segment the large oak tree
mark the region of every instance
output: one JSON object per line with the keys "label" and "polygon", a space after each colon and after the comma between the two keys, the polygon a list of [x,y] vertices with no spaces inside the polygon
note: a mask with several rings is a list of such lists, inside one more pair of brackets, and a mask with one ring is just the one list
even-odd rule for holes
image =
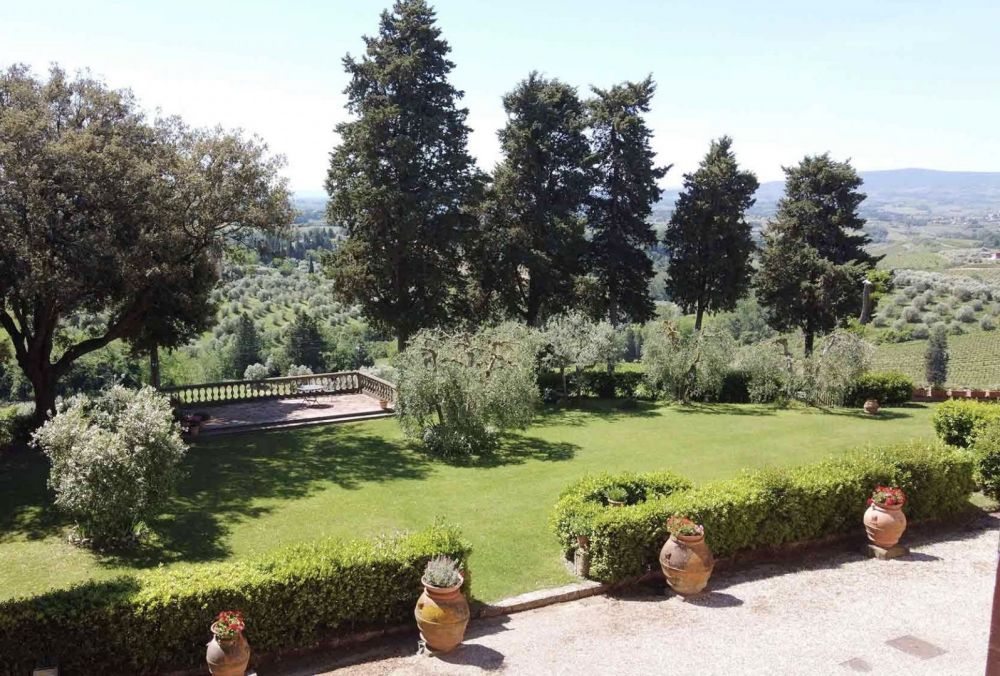
{"label": "large oak tree", "polygon": [[475,222],[474,208],[482,188],[482,178],[467,150],[467,109],[456,106],[462,95],[447,79],[454,65],[447,57],[450,49],[436,24],[434,13],[423,0],[398,0],[391,11],[382,13],[378,35],[365,38],[366,52],[359,60],[347,55],[343,62],[352,79],[346,90],[347,108],[354,118],[337,126],[340,142],[332,153],[327,181],[329,221],[345,228],[348,236],[342,247],[323,261],[342,301],[360,304],[366,316],[377,325],[394,333],[401,348],[414,331],[452,321],[464,301],[463,254]]}
{"label": "large oak tree", "polygon": [[[281,159],[270,157],[262,142],[218,130],[193,130],[176,118],[148,120],[129,92],[113,90],[88,76],[71,78],[55,66],[46,80],[38,80],[26,66],[15,66],[0,75],[0,326],[10,336],[16,361],[34,388],[35,422],[39,424],[54,407],[57,382],[78,358],[122,338],[141,348],[180,342],[205,325],[210,315],[202,310],[218,275],[218,263],[225,241],[251,230],[283,228],[293,217],[284,181],[278,177]],[[69,320],[80,313],[95,316],[86,333],[68,331]]]}

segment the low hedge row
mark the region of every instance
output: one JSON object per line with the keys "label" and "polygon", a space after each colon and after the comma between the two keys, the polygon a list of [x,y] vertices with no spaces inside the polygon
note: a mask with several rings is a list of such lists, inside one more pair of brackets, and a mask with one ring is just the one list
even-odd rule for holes
{"label": "low hedge row", "polygon": [[912,397],[914,386],[914,381],[903,373],[892,371],[885,372],[871,372],[860,375],[850,386],[845,396],[845,406],[861,407],[867,399],[877,399],[882,406],[888,406],[908,403]]}
{"label": "low hedge row", "polygon": [[[631,371],[616,371],[610,374],[604,371],[585,371],[578,375],[574,372],[567,372],[566,376],[568,392],[572,395],[578,392],[583,396],[609,399],[618,398],[622,399],[648,395],[645,374],[641,372]],[[540,391],[544,394],[547,390],[557,394],[561,394],[563,387],[562,378],[558,372],[549,370],[541,370],[538,374],[537,378]]]}
{"label": "low hedge row", "polygon": [[947,400],[936,407],[932,419],[935,431],[940,439],[949,444],[965,448],[970,446],[974,443],[977,432],[990,422],[1000,420],[1000,404],[973,400]]}
{"label": "low hedge row", "polygon": [[287,548],[263,557],[244,561],[197,565],[166,571],[155,570],[108,582],[92,582],[64,590],[0,603],[0,674],[27,674],[44,655],[58,658],[63,673],[142,674],[194,667],[202,663],[211,621],[220,610],[241,609],[247,621],[247,638],[257,653],[312,645],[324,637],[345,631],[411,622],[413,607],[421,590],[420,579],[428,559],[443,553],[466,563],[471,550],[454,528],[437,526],[418,533],[371,540],[343,541],[330,540]]}
{"label": "low hedge row", "polygon": [[[569,487],[557,505],[551,521],[557,536],[569,554],[576,546],[576,534],[589,537],[590,577],[607,582],[618,582],[656,568],[659,551],[668,536],[665,521],[674,514],[687,515],[705,526],[706,540],[717,556],[728,557],[738,552],[858,531],[870,492],[877,484],[898,485],[908,496],[906,515],[915,521],[952,515],[965,509],[973,487],[973,457],[968,453],[939,444],[886,447],[859,451],[815,465],[779,470],[759,471],[683,491],[684,480],[675,477],[678,489],[664,496],[621,507],[604,507],[592,498],[591,478]],[[630,475],[628,481],[642,481],[642,476]],[[615,477],[603,477],[601,482],[613,482]],[[591,504],[581,509],[580,502]]]}

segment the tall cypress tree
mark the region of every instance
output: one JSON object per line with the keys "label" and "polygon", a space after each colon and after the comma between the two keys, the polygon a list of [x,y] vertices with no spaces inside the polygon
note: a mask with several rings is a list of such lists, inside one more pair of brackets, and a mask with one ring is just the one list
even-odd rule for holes
{"label": "tall cypress tree", "polygon": [[750,258],[754,250],[751,228],[745,218],[745,212],[754,202],[753,196],[760,184],[753,173],[739,168],[732,147],[732,138],[725,136],[712,142],[708,152],[695,172],[684,176],[684,188],[677,200],[674,211],[665,233],[664,241],[669,253],[669,274],[665,287],[672,300],[685,310],[696,314],[695,330],[701,330],[704,312],[731,311],[749,289],[752,270]]}
{"label": "tall cypress tree", "polygon": [[289,364],[299,366],[307,366],[315,372],[322,371],[325,367],[323,352],[326,347],[326,342],[317,320],[313,316],[301,311],[297,311],[287,330],[287,335],[285,341],[285,354]]}
{"label": "tall cypress tree", "polygon": [[643,117],[649,110],[655,87],[651,76],[638,83],[626,82],[605,90],[592,88],[596,97],[588,103],[597,183],[588,203],[587,216],[593,234],[590,250],[590,269],[597,276],[610,323],[617,325],[626,322],[644,322],[653,316],[654,306],[649,293],[649,283],[654,275],[652,262],[645,250],[656,243],[656,235],[647,220],[662,191],[656,183],[666,175],[669,167],[656,167],[650,141],[652,134]]}
{"label": "tall cypress tree", "polygon": [[585,107],[574,88],[557,80],[546,79],[533,72],[502,100],[509,120],[499,134],[503,158],[495,169],[493,185],[486,211],[484,241],[480,247],[480,281],[486,292],[495,296],[506,311],[536,326],[548,314],[559,312],[573,303],[575,278],[583,272],[587,244],[584,235],[583,209],[593,183],[592,165],[586,132],[587,118]]}
{"label": "tall cypress tree", "polygon": [[785,194],[779,202],[777,214],[764,233],[765,243],[756,280],[758,301],[766,309],[769,323],[777,330],[802,329],[806,355],[812,354],[815,335],[829,331],[848,318],[859,314],[862,300],[863,280],[880,258],[869,255],[864,248],[870,240],[862,231],[865,221],[857,212],[865,196],[859,189],[863,182],[849,162],[837,162],[824,155],[805,157],[797,167],[785,168],[786,179]]}
{"label": "tall cypress tree", "polygon": [[394,333],[401,348],[414,330],[452,320],[460,297],[462,248],[476,222],[470,206],[477,201],[483,180],[467,150],[467,109],[456,107],[462,94],[449,83],[448,76],[455,65],[447,58],[450,48],[436,25],[434,11],[422,0],[398,0],[391,11],[382,12],[378,36],[365,38],[367,52],[359,60],[347,55],[343,63],[352,80],[345,91],[353,119],[336,126],[342,142],[333,150],[326,186],[329,196],[328,219],[346,229],[347,239],[335,253],[326,257],[325,266],[342,301],[360,304],[368,319]]}

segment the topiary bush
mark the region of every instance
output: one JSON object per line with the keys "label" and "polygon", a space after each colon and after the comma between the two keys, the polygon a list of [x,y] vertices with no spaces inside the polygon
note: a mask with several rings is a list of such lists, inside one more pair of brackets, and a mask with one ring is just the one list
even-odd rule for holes
{"label": "topiary bush", "polygon": [[151,674],[203,666],[210,623],[221,609],[241,610],[247,623],[246,635],[256,653],[312,646],[320,639],[346,632],[412,622],[413,605],[421,590],[420,578],[430,558],[443,554],[467,566],[470,548],[455,529],[440,525],[421,532],[392,538],[351,541],[328,540],[282,549],[266,556],[240,561],[197,565],[169,570],[152,570],[106,582],[92,582],[36,596],[0,602],[0,674],[29,674],[40,656],[58,657],[61,672],[84,674]]}
{"label": "topiary bush", "polygon": [[907,375],[894,371],[885,372],[868,372],[856,378],[850,386],[845,396],[845,405],[855,407],[862,406],[867,399],[877,399],[882,407],[907,403],[911,400],[914,387],[914,382]]}
{"label": "topiary bush", "polygon": [[[629,507],[604,507],[592,500],[586,502],[571,486],[557,504],[552,523],[557,536],[568,552],[576,547],[576,535],[583,534],[589,538],[590,576],[609,583],[622,581],[656,568],[658,553],[667,537],[666,522],[673,515],[685,514],[704,526],[708,543],[717,556],[726,557],[744,551],[859,531],[868,496],[877,484],[901,486],[908,496],[906,514],[913,521],[951,516],[965,510],[973,487],[973,459],[969,453],[937,444],[917,444],[862,450],[815,465],[779,470],[759,471],[685,490],[679,488],[662,497],[656,497]],[[603,479],[613,483],[614,476]]]}
{"label": "topiary bush", "polygon": [[972,448],[977,465],[976,476],[977,483],[984,494],[996,500],[1000,500],[1000,418],[984,424],[976,435]]}
{"label": "topiary bush", "polygon": [[55,505],[75,521],[78,537],[97,545],[121,544],[130,540],[142,522],[152,516],[170,495],[187,447],[182,440],[168,399],[149,386],[136,391],[116,385],[97,397],[76,396],[65,403],[34,435],[33,440],[52,461],[48,485],[55,493]]}
{"label": "topiary bush", "polygon": [[937,436],[946,443],[956,446],[967,448],[973,444],[976,436],[982,427],[994,420],[1000,420],[1000,404],[970,400],[950,400],[937,405],[932,420]]}

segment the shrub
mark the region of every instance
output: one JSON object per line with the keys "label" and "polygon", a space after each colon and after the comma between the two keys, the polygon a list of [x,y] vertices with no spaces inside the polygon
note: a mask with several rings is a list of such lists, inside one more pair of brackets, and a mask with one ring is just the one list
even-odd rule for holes
{"label": "shrub", "polygon": [[100,544],[121,542],[133,535],[138,525],[153,515],[169,496],[178,473],[178,464],[188,449],[181,439],[168,399],[148,386],[138,391],[115,386],[96,398],[74,397],[34,434],[34,441],[52,461],[48,484],[56,494],[55,505],[74,519],[79,535]]}
{"label": "shrub", "polygon": [[986,425],[995,420],[1000,420],[1000,404],[991,403],[972,400],[949,400],[938,405],[935,410],[932,419],[935,431],[940,439],[949,444],[965,448],[971,446],[980,430]]}
{"label": "shrub", "polygon": [[910,402],[915,384],[907,375],[894,371],[888,372],[871,372],[863,374],[854,380],[845,396],[845,405],[855,407],[863,405],[866,399],[877,399],[882,406],[896,405]]}
{"label": "shrub", "polygon": [[268,367],[264,364],[259,363],[255,363],[246,367],[243,374],[243,380],[252,381],[262,380],[270,376]]}
{"label": "shrub", "polygon": [[730,369],[725,373],[717,400],[723,403],[747,403],[751,401],[749,388],[751,381],[751,375],[749,371],[738,369]]}
{"label": "shrub", "polygon": [[976,312],[971,306],[964,306],[959,309],[955,316],[957,320],[963,323],[971,323],[976,321]]}
{"label": "shrub", "polygon": [[536,336],[529,328],[512,322],[482,329],[475,333],[449,333],[439,330],[424,330],[415,335],[407,348],[396,357],[399,375],[397,413],[404,431],[412,437],[422,439],[428,449],[439,455],[452,456],[487,453],[495,448],[498,431],[523,427],[531,421],[538,396],[535,370]]}
{"label": "shrub", "polygon": [[981,328],[985,331],[994,331],[996,328],[996,323],[989,317],[984,317],[980,321]]}
{"label": "shrub", "polygon": [[763,343],[743,348],[738,354],[734,364],[737,369],[747,374],[747,393],[749,400],[754,403],[769,403],[790,397],[793,378],[792,365],[788,356],[780,351],[776,343]]}
{"label": "shrub", "polygon": [[908,323],[918,323],[922,321],[922,317],[920,309],[911,306],[904,309],[902,315],[903,320]]}
{"label": "shrub", "polygon": [[924,325],[918,325],[913,327],[911,334],[911,338],[919,340],[923,340],[928,338],[930,334],[930,331],[928,327]]}
{"label": "shrub", "polygon": [[[707,542],[717,556],[727,557],[743,551],[858,531],[868,496],[877,485],[900,486],[908,497],[906,515],[913,521],[951,516],[965,509],[973,487],[971,454],[939,445],[924,444],[862,450],[815,465],[796,468],[748,473],[730,480],[711,483],[688,490],[678,489],[630,507],[606,508],[580,498],[580,492],[571,486],[557,504],[551,524],[567,552],[576,546],[576,534],[589,537],[590,575],[604,582],[619,582],[656,568],[658,553],[667,537],[666,521],[673,515],[685,515],[704,526]],[[630,481],[640,480],[643,475],[630,475]],[[603,479],[610,484],[616,478],[612,476]]]}
{"label": "shrub", "polygon": [[[588,371],[579,375],[582,381],[580,389],[585,395],[608,399],[621,398],[631,398],[636,396],[637,389],[645,378],[645,374],[635,371],[616,371],[609,374],[605,371]],[[547,381],[561,385],[558,374],[552,374],[554,380]]]}
{"label": "shrub", "polygon": [[976,474],[977,482],[984,494],[996,500],[1000,500],[1000,418],[984,424],[976,435],[972,448],[977,465]]}
{"label": "shrub", "polygon": [[64,672],[96,674],[148,674],[197,667],[203,663],[210,625],[221,609],[239,609],[246,619],[248,639],[257,653],[310,646],[325,637],[348,631],[412,622],[413,605],[421,589],[420,579],[430,558],[442,554],[465,564],[471,551],[455,530],[440,525],[415,534],[359,541],[327,540],[280,549],[268,555],[239,561],[196,565],[170,570],[150,570],[112,581],[92,582],[37,596],[0,602],[0,673],[29,673],[39,656],[57,656]]}
{"label": "shrub", "polygon": [[33,421],[33,407],[29,404],[15,404],[0,409],[0,453],[16,444],[26,443],[30,437]]}

